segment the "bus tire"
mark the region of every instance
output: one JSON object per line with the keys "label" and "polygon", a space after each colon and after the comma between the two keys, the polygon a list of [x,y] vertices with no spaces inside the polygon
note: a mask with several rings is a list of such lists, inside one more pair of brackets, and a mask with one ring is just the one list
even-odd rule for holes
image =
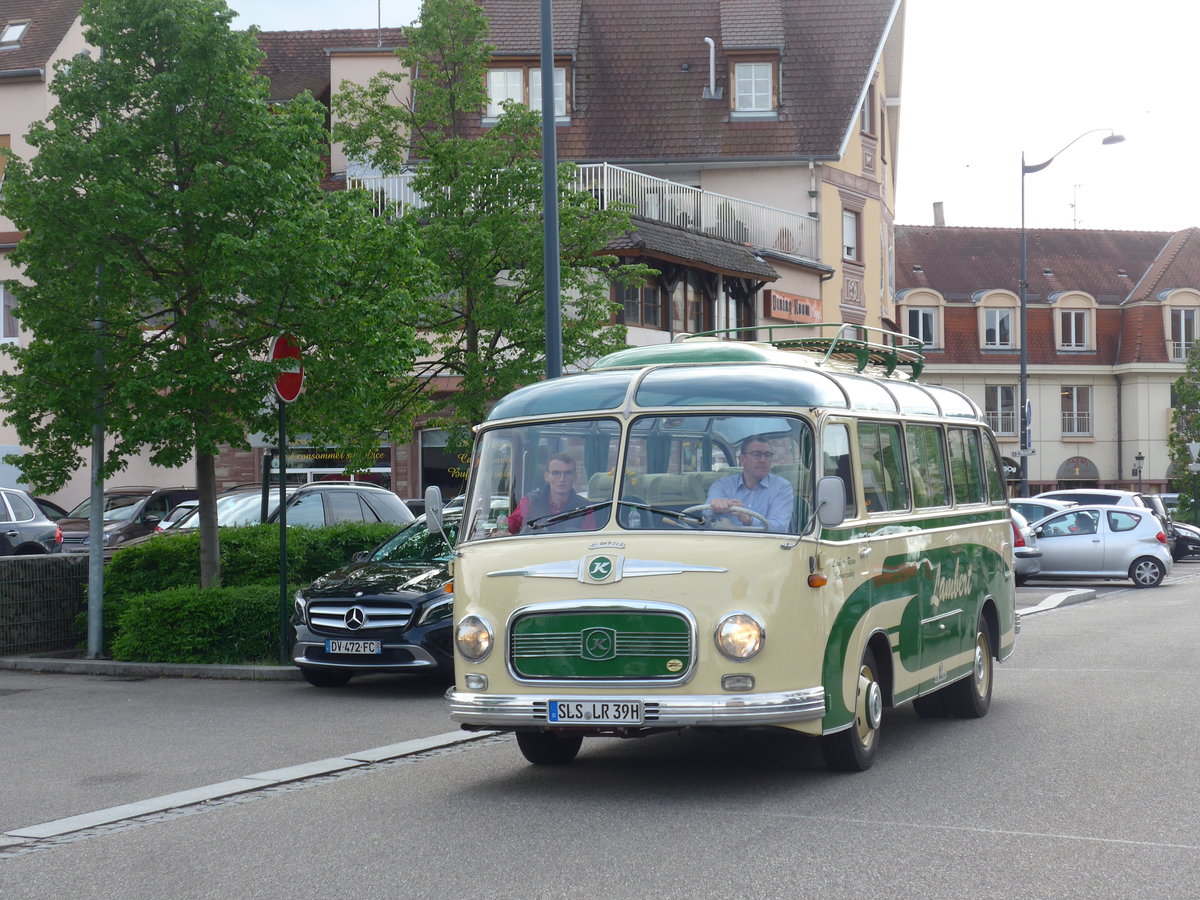
{"label": "bus tire", "polygon": [[994,670],[990,636],[982,614],[977,622],[974,649],[974,658],[971,674],[948,686],[940,692],[950,713],[959,718],[981,718],[986,715],[990,707]]}
{"label": "bus tire", "polygon": [[821,742],[822,753],[828,767],[836,771],[859,772],[869,769],[874,762],[878,746],[883,704],[882,688],[878,680],[878,669],[873,652],[867,647],[860,665],[854,704],[854,721],[850,727],[822,737]]}
{"label": "bus tire", "polygon": [[582,744],[582,735],[539,731],[517,731],[516,736],[519,749],[528,762],[537,765],[561,765],[571,762],[576,756]]}
{"label": "bus tire", "polygon": [[1165,568],[1160,561],[1152,557],[1142,557],[1135,560],[1130,567],[1129,576],[1136,588],[1146,588],[1159,586],[1165,576]]}

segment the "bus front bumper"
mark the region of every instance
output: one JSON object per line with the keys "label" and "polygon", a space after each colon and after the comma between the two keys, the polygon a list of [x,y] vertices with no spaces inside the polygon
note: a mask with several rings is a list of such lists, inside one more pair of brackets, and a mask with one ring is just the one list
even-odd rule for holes
{"label": "bus front bumper", "polygon": [[584,701],[640,700],[643,706],[643,721],[633,728],[676,728],[692,726],[723,726],[778,725],[822,719],[826,712],[825,692],[823,686],[799,690],[771,693],[677,696],[598,695],[550,694],[497,695],[452,690],[447,693],[451,720],[467,725],[488,726],[499,728],[528,726],[541,727],[564,727],[548,721],[548,707],[551,700]]}

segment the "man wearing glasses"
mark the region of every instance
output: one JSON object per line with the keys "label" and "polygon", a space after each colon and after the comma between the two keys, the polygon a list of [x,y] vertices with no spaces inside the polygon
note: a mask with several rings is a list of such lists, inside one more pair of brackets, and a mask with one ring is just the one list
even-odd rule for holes
{"label": "man wearing glasses", "polygon": [[523,497],[514,511],[507,517],[508,529],[511,534],[543,530],[552,532],[563,531],[594,530],[596,526],[593,513],[589,512],[541,526],[538,522],[572,509],[582,508],[588,505],[587,499],[576,493],[573,488],[576,471],[576,463],[571,455],[565,452],[556,454],[548,460],[544,476],[546,484]]}
{"label": "man wearing glasses", "polygon": [[788,532],[791,520],[794,494],[791,483],[785,478],[771,472],[773,453],[769,440],[761,436],[751,436],[743,441],[739,457],[742,471],[717,480],[710,487],[707,500],[715,517],[728,516],[744,525],[762,525],[762,521],[745,513],[730,511],[734,507],[740,507],[760,514],[767,522],[766,530],[774,532]]}

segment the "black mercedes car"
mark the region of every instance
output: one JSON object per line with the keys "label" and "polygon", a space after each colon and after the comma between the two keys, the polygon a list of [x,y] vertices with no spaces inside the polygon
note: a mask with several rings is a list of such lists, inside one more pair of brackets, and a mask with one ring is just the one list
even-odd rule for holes
{"label": "black mercedes car", "polygon": [[292,658],[308,682],[319,687],[341,686],[357,673],[427,673],[449,681],[453,676],[452,637],[452,595],[446,592],[448,568],[460,514],[450,509],[445,513],[445,538],[438,530],[430,531],[423,515],[378,548],[347,566],[327,574],[296,593],[292,622],[294,631]]}

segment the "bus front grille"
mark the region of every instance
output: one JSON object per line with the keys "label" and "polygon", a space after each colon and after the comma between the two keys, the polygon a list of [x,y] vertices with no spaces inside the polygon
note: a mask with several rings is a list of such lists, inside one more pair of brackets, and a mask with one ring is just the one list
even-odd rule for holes
{"label": "bus front grille", "polygon": [[693,636],[687,619],[669,612],[591,611],[584,612],[545,612],[526,615],[514,620],[509,641],[511,667],[519,677],[533,679],[625,680],[677,681],[690,669],[693,656]]}

